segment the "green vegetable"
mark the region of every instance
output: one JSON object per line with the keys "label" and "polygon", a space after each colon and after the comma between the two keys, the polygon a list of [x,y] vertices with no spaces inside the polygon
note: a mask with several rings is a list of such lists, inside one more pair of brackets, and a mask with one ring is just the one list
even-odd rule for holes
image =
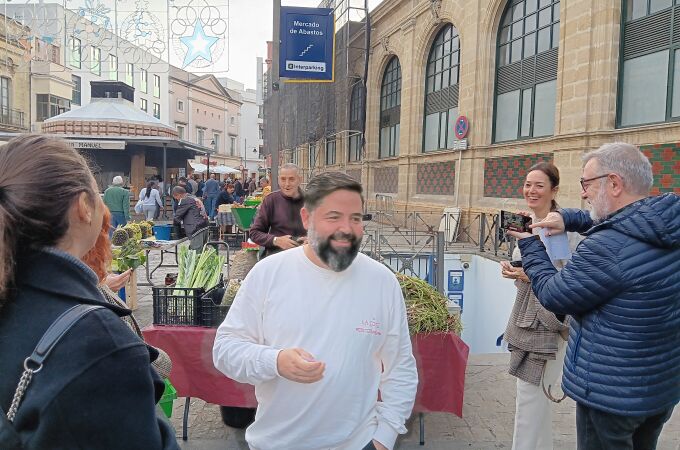
{"label": "green vegetable", "polygon": [[133,239],[128,239],[121,247],[112,249],[113,262],[112,260],[112,270],[114,271],[123,272],[129,269],[134,269],[146,263],[146,255],[139,242]]}
{"label": "green vegetable", "polygon": [[[207,290],[217,285],[222,274],[222,269],[225,262],[225,258],[219,255],[214,248],[206,246],[201,254],[198,256],[195,250],[190,250],[185,246],[179,248],[178,259],[178,266],[179,264],[178,277],[175,286],[177,288],[203,288]],[[175,291],[174,295],[182,295],[182,291]]]}

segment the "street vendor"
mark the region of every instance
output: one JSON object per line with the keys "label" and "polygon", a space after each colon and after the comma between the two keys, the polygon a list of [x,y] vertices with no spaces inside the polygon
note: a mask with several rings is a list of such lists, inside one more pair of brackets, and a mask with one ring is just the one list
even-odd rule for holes
{"label": "street vendor", "polygon": [[172,191],[172,195],[177,204],[177,208],[174,217],[174,223],[179,224],[181,223],[185,231],[186,236],[190,237],[197,231],[208,226],[208,221],[202,209],[202,205],[198,199],[192,196],[188,195],[186,190],[180,186],[175,186]]}
{"label": "street vendor", "polygon": [[298,246],[305,241],[306,231],[303,225],[300,213],[303,206],[303,196],[300,187],[302,179],[299,167],[291,163],[287,163],[280,168],[278,180],[280,189],[265,197],[259,208],[258,212],[250,229],[250,239],[257,244],[264,247],[263,257]]}
{"label": "street vendor", "polygon": [[363,201],[361,184],[341,172],[326,172],[312,179],[307,186],[301,217],[308,232],[309,244],[273,256],[260,262],[250,271],[239,290],[227,317],[217,331],[213,351],[213,361],[216,368],[234,380],[254,385],[259,404],[255,421],[245,432],[250,448],[261,450],[328,450],[393,449],[397,436],[406,432],[405,421],[411,414],[417,390],[418,376],[410,341],[404,300],[398,280],[388,268],[359,252],[363,231]]}

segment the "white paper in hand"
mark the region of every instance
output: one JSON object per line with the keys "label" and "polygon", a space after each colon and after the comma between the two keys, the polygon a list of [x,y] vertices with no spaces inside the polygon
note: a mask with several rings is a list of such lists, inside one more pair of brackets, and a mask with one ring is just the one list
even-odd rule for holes
{"label": "white paper in hand", "polygon": [[569,246],[568,238],[566,233],[562,233],[554,235],[548,236],[545,235],[545,229],[539,227],[539,234],[540,238],[544,244],[551,261],[560,260],[567,260],[571,258],[571,252]]}

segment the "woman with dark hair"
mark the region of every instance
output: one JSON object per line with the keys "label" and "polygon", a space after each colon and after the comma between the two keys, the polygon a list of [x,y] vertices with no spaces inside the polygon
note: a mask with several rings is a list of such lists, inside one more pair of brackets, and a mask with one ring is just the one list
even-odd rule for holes
{"label": "woman with dark hair", "polygon": [[[80,260],[94,247],[102,229],[105,207],[97,192],[95,181],[84,159],[64,141],[41,135],[25,135],[14,139],[0,149],[0,261],[0,375],[0,430],[0,447],[14,446],[29,449],[67,448],[108,449],[178,449],[172,428],[156,416],[154,405],[163,393],[164,384],[149,362],[156,356],[119,318],[129,315],[129,310],[105,302],[98,288],[98,276]],[[60,339],[42,365],[25,367],[25,362],[50,326],[66,311],[77,305],[90,305],[100,307],[85,315]],[[34,370],[26,388],[25,369]]]}
{"label": "woman with dark hair", "polygon": [[[558,316],[543,308],[532,292],[530,282],[521,267],[513,267],[508,261],[501,261],[502,276],[516,281],[517,295],[504,336],[511,354],[509,373],[517,378],[516,411],[512,450],[549,450],[553,449],[552,428],[552,410],[551,401],[558,402],[564,397],[558,393],[568,330],[568,317]],[[555,199],[559,189],[560,178],[557,166],[548,162],[542,162],[530,167],[523,186],[523,194],[534,223],[544,219],[549,212],[557,210],[558,206]],[[565,266],[570,255],[554,254],[550,258],[558,270]],[[578,242],[578,235],[570,234],[569,239],[573,250]],[[516,246],[512,260],[521,262],[521,256]],[[549,249],[553,247],[543,235],[539,235]],[[567,239],[566,235],[561,235],[550,239]]]}
{"label": "woman with dark hair", "polygon": [[158,190],[154,188],[155,184],[154,180],[149,180],[146,187],[140,191],[138,205],[145,216],[146,220],[153,220],[156,212],[158,208],[162,207],[162,201]]}
{"label": "woman with dark hair", "polygon": [[227,182],[217,198],[215,209],[217,222],[220,227],[221,234],[231,234],[234,221],[233,213],[229,209],[228,205],[235,203],[234,197],[233,197],[235,190],[234,185]]}

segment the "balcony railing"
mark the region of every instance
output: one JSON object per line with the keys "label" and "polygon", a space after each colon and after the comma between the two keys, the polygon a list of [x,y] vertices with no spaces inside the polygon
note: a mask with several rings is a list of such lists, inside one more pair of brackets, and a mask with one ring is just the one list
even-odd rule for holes
{"label": "balcony railing", "polygon": [[25,128],[24,116],[24,112],[18,110],[0,107],[0,125],[6,125],[19,128]]}

